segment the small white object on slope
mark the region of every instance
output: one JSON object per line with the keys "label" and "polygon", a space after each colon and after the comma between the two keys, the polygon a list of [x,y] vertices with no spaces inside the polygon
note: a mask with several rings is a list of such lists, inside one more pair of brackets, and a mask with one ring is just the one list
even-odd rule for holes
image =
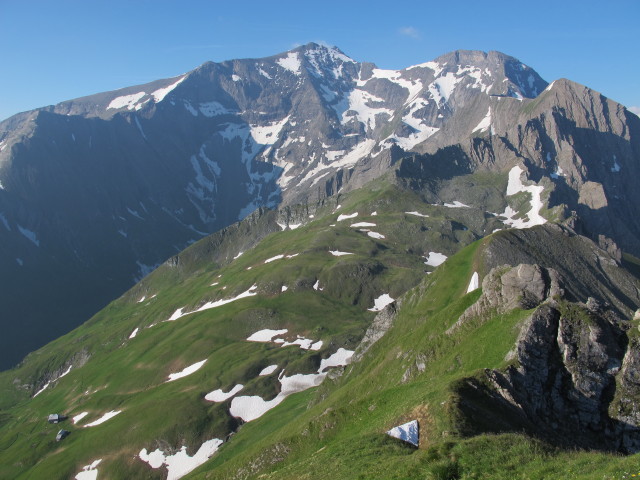
{"label": "small white object on slope", "polygon": [[419,446],[419,426],[417,420],[414,420],[398,426],[397,426],[386,432],[390,436],[401,440],[409,443],[415,446]]}
{"label": "small white object on slope", "polygon": [[380,311],[386,307],[388,305],[394,302],[395,300],[387,294],[382,294],[382,295],[375,299],[374,302],[374,307],[367,310],[371,311],[376,312]]}
{"label": "small white object on slope", "polygon": [[191,365],[179,372],[170,374],[168,376],[168,380],[164,383],[173,381],[187,376],[195,372],[201,368],[207,360],[206,359]]}
{"label": "small white object on slope", "polygon": [[132,332],[129,337],[129,339],[135,338],[139,330],[138,326],[137,328],[135,328]]}
{"label": "small white object on slope", "polygon": [[47,382],[41,389],[34,394],[32,398],[34,398],[38,396],[41,393],[48,388],[51,382]]}
{"label": "small white object on slope", "polygon": [[436,267],[442,264],[448,257],[445,255],[441,253],[435,252],[429,252],[429,254],[426,260],[425,264],[427,265]]}
{"label": "small white object on slope", "polygon": [[98,472],[97,467],[103,459],[98,459],[93,462],[89,465],[83,467],[83,471],[75,475],[75,480],[96,480]]}
{"label": "small white object on slope", "polygon": [[272,365],[265,367],[259,374],[259,376],[266,376],[271,374],[274,373],[278,366],[279,365]]}
{"label": "small white object on slope", "polygon": [[81,413],[73,417],[72,416],[72,421],[75,425],[76,424],[82,420],[88,413],[86,410],[85,412],[81,412]]}
{"label": "small white object on slope", "polygon": [[352,214],[340,214],[337,219],[337,221],[342,221],[346,219],[349,219],[354,218],[358,216],[358,212],[356,212]]}
{"label": "small white object on slope", "polygon": [[142,449],[139,454],[139,458],[143,461],[149,464],[152,468],[156,469],[166,465],[168,473],[167,480],[178,480],[204,463],[215,453],[223,442],[221,439],[211,439],[203,443],[192,458],[187,453],[186,446],[182,446],[181,450],[173,455],[165,456],[163,451],[158,449],[150,453],[147,452],[146,448]]}
{"label": "small white object on slope", "polygon": [[425,214],[422,214],[416,211],[413,211],[409,212],[405,212],[405,214],[407,214],[422,217],[428,218],[429,216]]}
{"label": "small white object on slope", "polygon": [[[256,288],[257,290],[257,285],[253,284],[247,291],[241,293],[235,297],[227,299],[224,299],[206,303],[202,306],[194,311],[188,312],[183,312],[184,307],[177,309],[171,317],[167,321],[173,321],[178,319],[189,314],[206,310],[218,307],[235,301],[244,298],[257,295]],[[225,286],[223,290],[227,287]]]}
{"label": "small white object on slope", "polygon": [[106,413],[100,418],[88,424],[84,425],[85,428],[90,427],[96,426],[103,423],[117,415],[123,411],[119,410],[117,411],[111,411]]}
{"label": "small white object on slope", "polygon": [[288,329],[275,330],[269,329],[263,329],[253,334],[247,338],[248,341],[259,342],[270,342],[272,338],[276,336],[281,335],[288,332]]}
{"label": "small white object on slope", "polygon": [[479,277],[477,272],[474,272],[471,279],[466,293],[469,293],[479,288]]}
{"label": "small white object on slope", "polygon": [[232,397],[241,390],[245,387],[241,384],[237,384],[228,392],[224,392],[220,389],[215,390],[209,393],[205,396],[205,400],[219,403],[224,401]]}
{"label": "small white object on slope", "polygon": [[353,253],[348,252],[344,252],[336,250],[337,251],[330,251],[330,252],[333,256],[337,256],[352,255]]}
{"label": "small white object on slope", "polygon": [[354,353],[354,351],[347,350],[343,348],[339,348],[336,352],[326,359],[322,359],[319,369],[319,373],[323,373],[327,368],[338,366],[342,366],[347,365],[350,361]]}
{"label": "small white object on slope", "polygon": [[314,343],[313,340],[302,337],[300,337],[292,342],[288,342],[284,341],[281,346],[282,347],[293,345],[298,345],[301,349],[317,351],[321,349],[323,342],[322,340]]}
{"label": "small white object on slope", "polygon": [[370,227],[374,227],[378,226],[374,223],[368,222],[359,222],[357,223],[352,224],[349,226],[355,228]]}
{"label": "small white object on slope", "polygon": [[453,203],[444,203],[443,206],[450,208],[471,208],[469,206],[458,201],[454,201]]}

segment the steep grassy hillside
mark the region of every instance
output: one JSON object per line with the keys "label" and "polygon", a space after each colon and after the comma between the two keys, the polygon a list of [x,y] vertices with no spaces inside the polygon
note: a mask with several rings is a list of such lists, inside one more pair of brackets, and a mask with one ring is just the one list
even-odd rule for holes
{"label": "steep grassy hillside", "polygon": [[[224,393],[241,383],[243,396],[259,395],[266,400],[275,398],[281,388],[279,377],[318,372],[322,361],[342,349],[354,350],[375,314],[376,300],[385,295],[396,298],[418,283],[435,265],[424,265],[432,251],[441,259],[485,233],[485,215],[465,221],[470,209],[428,205],[418,195],[382,179],[331,204],[319,205],[304,220],[304,225],[282,231],[275,212],[258,212],[240,224],[199,242],[167,262],[121,298],[112,303],[83,326],[30,355],[20,367],[2,374],[0,381],[4,428],[0,434],[0,476],[12,478],[68,478],[101,457],[100,472],[112,478],[130,478],[146,473],[162,477],[162,470],[152,470],[135,457],[142,448],[172,450],[188,445],[190,454],[208,439],[224,439],[238,428],[238,420],[229,413],[231,399],[221,403],[204,400],[206,394],[220,388]],[[268,342],[249,342],[245,339],[263,329],[287,330],[278,341],[305,343],[302,338],[313,341],[314,350]],[[205,361],[201,368],[188,376],[167,383],[168,376]],[[61,426],[45,423],[50,412],[70,416]],[[82,428],[109,413],[121,412],[100,425]],[[72,432],[59,444],[54,437],[60,426]],[[257,374],[269,365],[277,365],[277,372],[262,377]],[[88,413],[74,424],[72,418],[84,412]]]}
{"label": "steep grassy hillside", "polygon": [[[360,361],[349,366],[342,377],[330,383],[326,381],[315,394],[301,395],[289,403],[289,412],[296,411],[295,422],[282,422],[283,411],[272,411],[259,422],[247,425],[193,478],[290,478],[323,479],[327,478],[468,479],[476,478],[509,479],[579,478],[584,479],[621,479],[640,474],[638,455],[628,456],[565,449],[520,433],[483,434],[467,437],[458,429],[466,423],[460,412],[459,383],[488,369],[505,369],[511,362],[505,358],[513,347],[521,326],[532,311],[517,309],[505,314],[468,323],[451,335],[446,332],[464,311],[480,297],[480,289],[466,294],[468,281],[484,260],[485,244],[493,238],[471,245],[450,259],[403,297],[391,329]],[[391,427],[414,419],[420,422],[420,449],[384,435]],[[279,431],[273,432],[276,423],[283,425]]]}
{"label": "steep grassy hillside", "polygon": [[[464,312],[484,296],[482,288],[468,290],[477,272],[480,286],[502,251],[507,259],[516,240],[533,245],[535,235],[492,231],[504,225],[486,210],[502,211],[505,206],[496,199],[507,183],[505,176],[475,175],[454,178],[429,191],[405,189],[393,172],[364,188],[316,205],[291,208],[284,212],[259,211],[241,222],[195,244],[166,263],[79,328],[30,355],[18,368],[0,374],[0,478],[110,478],[178,478],[201,463],[190,478],[610,478],[631,474],[639,457],[568,451],[557,445],[505,429],[491,436],[462,406],[476,401],[461,386],[488,369],[501,371],[515,365],[508,355],[534,310],[519,308],[472,316],[452,329]],[[384,435],[391,427],[415,419],[420,422],[420,447],[416,449]],[[629,273],[614,278],[604,266],[600,274],[612,279],[607,288],[614,300],[626,291],[618,282],[638,283]],[[386,320],[392,328],[367,350],[357,346]],[[620,313],[630,317],[637,301],[629,295],[619,304]],[[52,412],[69,417],[58,425],[46,423]],[[563,234],[537,226],[540,238]],[[71,433],[58,443],[55,438],[60,427]],[[496,193],[479,198],[474,191],[491,191],[492,184]],[[458,201],[477,202],[468,207],[452,203]],[[557,250],[558,263],[568,256]],[[598,250],[602,262],[611,260]]]}

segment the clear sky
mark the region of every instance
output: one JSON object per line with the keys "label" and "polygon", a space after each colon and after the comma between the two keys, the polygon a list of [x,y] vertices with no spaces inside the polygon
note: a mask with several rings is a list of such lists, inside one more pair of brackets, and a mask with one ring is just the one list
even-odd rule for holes
{"label": "clear sky", "polygon": [[0,119],[27,110],[86,95],[174,76],[193,69],[204,62],[270,56],[312,41],[335,45],[356,60],[373,62],[382,68],[400,69],[430,60],[455,49],[498,50],[513,56],[535,69],[547,81],[565,77],[588,86],[629,107],[640,107],[640,0],[612,0],[608,2],[587,0],[483,1],[447,0],[340,0],[261,0],[0,0]]}

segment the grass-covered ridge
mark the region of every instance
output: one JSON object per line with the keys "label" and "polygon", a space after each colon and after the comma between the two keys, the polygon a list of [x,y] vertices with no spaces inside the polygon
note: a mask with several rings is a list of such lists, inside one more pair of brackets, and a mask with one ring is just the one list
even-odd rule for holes
{"label": "grass-covered ridge", "polygon": [[[504,209],[490,193],[484,202],[461,208],[446,207],[445,202],[474,200],[476,190],[504,190],[506,177],[481,174],[457,178],[442,186],[439,197],[406,189],[384,177],[364,188],[319,204],[294,221],[303,225],[282,231],[277,213],[262,211],[221,233],[202,240],[166,263],[79,328],[29,356],[19,368],[0,374],[0,478],[71,478],[95,460],[100,459],[98,479],[165,478],[166,469],[152,469],[137,457],[142,448],[173,453],[184,445],[191,456],[206,439],[218,438],[226,442],[191,478],[545,478],[603,478],[575,476],[582,468],[615,476],[633,464],[633,459],[597,454],[564,452],[518,434],[463,436],[456,384],[487,369],[505,369],[521,323],[532,312],[520,310],[467,322],[451,334],[446,332],[481,295],[481,288],[466,294],[473,272],[487,275],[486,251],[496,238],[508,238],[508,231],[485,237],[502,224],[489,212]],[[268,401],[279,393],[278,376],[317,373],[321,361],[342,348],[354,350],[377,313],[368,310],[382,293],[399,300],[392,328],[357,362],[348,366],[341,377],[332,371],[320,387],[289,396],[282,403],[259,418],[243,425],[228,412],[232,399],[217,404],[204,399],[206,393],[244,385],[238,396],[259,396]],[[319,351],[245,340],[261,329],[287,329],[286,340],[293,341],[299,336],[323,343]],[[385,436],[385,431],[412,418],[421,421],[421,448],[415,449]],[[57,412],[71,417],[88,411],[82,422],[47,425],[46,415]],[[204,360],[200,370],[167,384],[168,376]],[[438,268],[424,264],[429,251],[449,256]],[[122,412],[99,426],[82,428],[111,410]],[[60,427],[72,432],[62,443],[53,440]],[[273,375],[258,376],[269,365],[279,366]],[[243,297],[212,308],[203,308],[238,296]],[[505,461],[508,455],[519,455],[520,461]],[[50,385],[33,399],[32,395],[50,381]]]}
{"label": "grass-covered ridge", "polygon": [[[358,363],[351,365],[340,379],[323,385],[313,398],[304,399],[308,410],[277,432],[266,430],[258,423],[244,426],[231,443],[224,447],[210,463],[202,467],[194,478],[246,478],[333,478],[358,479],[373,478],[424,479],[520,478],[531,479],[557,478],[612,479],[631,478],[631,474],[639,474],[638,455],[626,457],[609,454],[562,450],[526,436],[514,433],[487,434],[466,438],[455,431],[460,422],[455,389],[458,380],[472,377],[486,368],[502,369],[510,363],[505,358],[514,344],[521,323],[532,312],[515,310],[507,314],[467,323],[450,336],[445,333],[463,311],[480,296],[480,290],[465,295],[467,280],[481,261],[482,241],[459,252],[402,298],[402,304],[393,327]],[[417,418],[421,426],[421,445],[418,450],[388,437],[383,433],[393,426]],[[274,410],[268,421],[275,423],[278,415]],[[302,405],[291,403],[290,408],[299,410]]]}
{"label": "grass-covered ridge", "polygon": [[[220,404],[204,401],[204,395],[218,388],[227,391],[238,383],[244,384],[242,394],[273,398],[278,392],[277,376],[257,377],[262,368],[275,363],[288,374],[315,372],[320,362],[340,348],[354,349],[375,313],[367,310],[382,293],[397,298],[435,268],[423,263],[429,250],[451,255],[461,243],[468,243],[484,233],[452,218],[460,211],[426,204],[419,195],[380,179],[367,188],[340,197],[338,202],[319,206],[298,229],[281,231],[274,214],[268,211],[247,220],[251,225],[228,230],[221,236],[206,238],[164,265],[79,328],[30,355],[20,367],[0,375],[4,427],[0,435],[0,478],[69,478],[100,457],[100,473],[111,478],[131,478],[142,474],[161,475],[161,470],[152,470],[134,456],[143,448],[177,448],[187,444],[190,455],[204,441],[214,437],[223,439],[239,425],[229,414],[229,401]],[[324,342],[319,352],[245,340],[250,334],[265,328],[289,330],[285,339],[292,341],[298,336]],[[59,426],[45,424],[48,413],[61,413],[70,417],[89,412],[76,427],[69,420]],[[206,359],[201,369],[177,381],[165,383],[169,375]],[[234,298],[255,286],[252,295],[214,308],[197,311],[208,303]],[[81,427],[112,411],[122,412],[101,425],[89,428]],[[53,438],[60,427],[70,430],[72,434],[59,444]],[[287,399],[278,411],[299,400],[295,396]],[[178,309],[189,314],[168,322]],[[364,228],[350,226],[362,222],[376,225]],[[257,229],[261,233],[253,240],[247,236]],[[333,256],[330,251],[347,252],[351,255]],[[30,397],[49,382],[49,386],[34,398]],[[357,217],[338,219],[358,212]],[[404,212],[420,212],[422,216]]]}

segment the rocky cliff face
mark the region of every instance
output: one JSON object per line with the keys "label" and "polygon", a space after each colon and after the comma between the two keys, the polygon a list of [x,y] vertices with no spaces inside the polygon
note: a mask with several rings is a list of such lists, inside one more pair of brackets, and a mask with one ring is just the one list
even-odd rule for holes
{"label": "rocky cliff face", "polygon": [[[576,286],[559,274],[568,262],[557,262],[558,271],[534,264],[506,265],[493,268],[483,281],[483,293],[480,299],[462,315],[457,325],[474,318],[484,318],[518,308],[535,309],[520,327],[520,333],[513,350],[506,359],[511,365],[503,370],[486,370],[475,378],[466,380],[458,387],[462,397],[460,408],[465,417],[461,429],[469,433],[486,430],[498,431],[523,429],[557,444],[633,453],[640,451],[640,417],[635,401],[640,394],[637,331],[637,324],[632,312],[617,301],[618,308],[604,301],[624,296],[619,286],[625,284],[635,290],[638,281],[620,269],[619,276],[607,276],[608,283],[598,291],[589,289],[587,281],[581,287],[581,295],[576,295]],[[584,238],[583,243],[593,252],[592,261],[605,254],[594,244]],[[584,303],[567,300],[567,296],[583,298],[591,292],[600,298],[588,297]],[[495,257],[503,239],[486,250]],[[556,251],[569,251],[572,246],[557,246]],[[608,295],[602,295],[602,288],[609,289]],[[561,236],[560,229],[551,235]]]}

